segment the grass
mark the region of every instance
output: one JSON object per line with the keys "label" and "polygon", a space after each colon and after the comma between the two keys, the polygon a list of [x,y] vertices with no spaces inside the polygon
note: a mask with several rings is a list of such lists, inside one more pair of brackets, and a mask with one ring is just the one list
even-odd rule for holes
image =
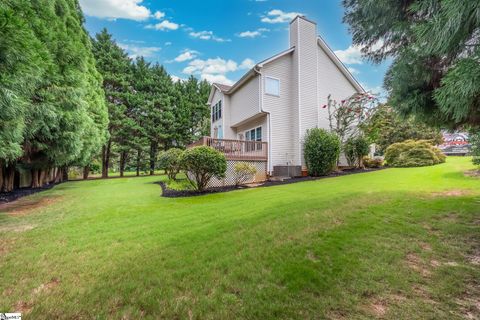
{"label": "grass", "polygon": [[22,200],[18,205],[0,212],[0,311],[22,310],[26,319],[235,319],[373,319],[459,319],[478,316],[480,270],[478,263],[480,236],[480,179],[464,176],[463,172],[472,168],[469,158],[448,158],[447,163],[432,167],[387,170],[274,187],[242,190],[190,198],[172,199],[160,197],[160,186],[153,184],[165,176],[70,182]]}

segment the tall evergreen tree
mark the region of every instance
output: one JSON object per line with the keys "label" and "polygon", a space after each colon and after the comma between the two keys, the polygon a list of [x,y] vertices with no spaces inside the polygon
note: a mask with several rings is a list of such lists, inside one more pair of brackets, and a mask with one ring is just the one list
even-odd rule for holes
{"label": "tall evergreen tree", "polygon": [[457,127],[465,125],[480,127],[480,2],[461,0],[384,0],[380,1],[360,0],[342,0],[346,10],[344,19],[350,26],[354,43],[363,47],[363,53],[375,62],[380,62],[392,56],[393,62],[385,78],[385,84],[390,94],[390,104],[404,115],[414,115],[429,123],[440,126]]}
{"label": "tall evergreen tree", "polygon": [[97,70],[103,75],[103,88],[105,92],[106,103],[108,108],[109,124],[108,129],[109,137],[102,149],[102,177],[108,177],[109,165],[111,160],[112,148],[112,144],[115,140],[121,144],[128,128],[133,124],[127,116],[127,102],[128,96],[132,93],[131,84],[131,61],[126,53],[116,43],[105,28],[100,33],[96,35],[93,41],[93,51],[96,61]]}
{"label": "tall evergreen tree", "polygon": [[[5,0],[0,5],[0,29],[2,34],[0,38],[1,56],[0,65],[7,71],[1,75],[0,91],[2,107],[0,111],[0,121],[8,123],[14,128],[1,143],[8,145],[8,152],[0,162],[8,161],[10,169],[15,167],[31,170],[32,186],[37,187],[47,183],[54,167],[64,167],[71,164],[85,161],[99,145],[103,144],[104,132],[107,122],[106,111],[100,86],[100,76],[96,70],[88,36],[82,25],[83,19],[78,2],[74,0],[41,1]],[[13,187],[11,179],[3,180],[2,190],[10,191]],[[5,163],[1,171],[5,173]],[[7,131],[0,127],[0,132]],[[63,176],[58,173],[58,180]]]}

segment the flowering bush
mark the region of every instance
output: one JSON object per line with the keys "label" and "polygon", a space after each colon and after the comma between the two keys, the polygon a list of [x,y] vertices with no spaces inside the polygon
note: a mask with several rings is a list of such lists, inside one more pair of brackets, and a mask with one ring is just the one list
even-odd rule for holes
{"label": "flowering bush", "polygon": [[328,96],[328,103],[322,107],[324,108],[328,108],[328,115],[330,131],[337,134],[343,145],[348,137],[358,136],[363,123],[367,121],[372,116],[378,101],[374,96],[368,93],[357,93],[344,100],[341,100],[339,104],[336,100],[332,100],[331,95]]}

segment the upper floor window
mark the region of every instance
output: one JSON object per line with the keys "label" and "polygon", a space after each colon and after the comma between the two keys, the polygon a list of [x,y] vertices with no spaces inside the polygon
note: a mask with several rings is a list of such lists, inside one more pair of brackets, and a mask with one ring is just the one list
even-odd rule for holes
{"label": "upper floor window", "polygon": [[280,96],[280,80],[275,78],[269,77],[265,77],[265,93],[270,95],[279,96]]}
{"label": "upper floor window", "polygon": [[214,122],[222,118],[222,100],[220,100],[213,106],[212,107],[212,122]]}

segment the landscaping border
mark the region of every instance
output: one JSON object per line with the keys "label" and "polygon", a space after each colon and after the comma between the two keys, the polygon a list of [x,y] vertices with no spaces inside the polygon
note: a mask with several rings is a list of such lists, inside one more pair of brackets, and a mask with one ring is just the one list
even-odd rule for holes
{"label": "landscaping border", "polygon": [[254,186],[230,186],[210,188],[202,192],[191,190],[177,190],[169,189],[164,181],[155,182],[161,186],[162,192],[161,196],[168,198],[180,198],[200,196],[210,194],[219,193],[223,193],[237,190],[257,188],[276,186],[302,182],[319,180],[324,179],[356,174],[372,172],[386,169],[389,167],[382,167],[380,168],[356,169],[349,169],[333,172],[329,175],[317,177],[303,177],[293,178],[282,181],[267,181]]}

